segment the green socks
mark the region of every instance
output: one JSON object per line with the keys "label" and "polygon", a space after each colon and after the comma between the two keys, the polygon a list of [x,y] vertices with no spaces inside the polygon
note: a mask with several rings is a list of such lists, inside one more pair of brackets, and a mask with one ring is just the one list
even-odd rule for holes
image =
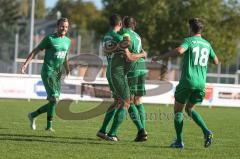
{"label": "green socks", "polygon": [[118,129],[120,125],[123,121],[126,115],[127,109],[125,108],[118,108],[114,117],[112,126],[109,132],[109,135],[112,136],[116,136],[117,132],[117,128]]}
{"label": "green socks", "polygon": [[136,106],[137,110],[138,108],[138,112],[140,117],[141,123],[144,129],[146,128],[146,115],[145,110],[143,104],[139,104],[137,105]]}
{"label": "green socks", "polygon": [[31,113],[31,116],[34,118],[43,113],[46,113],[48,109],[50,103],[48,103],[44,105],[39,108],[35,111]]}
{"label": "green socks", "polygon": [[112,104],[108,109],[105,115],[102,126],[100,130],[100,132],[105,133],[107,132],[107,127],[109,123],[114,116],[117,110],[117,107],[116,109],[115,105]]}
{"label": "green socks", "polygon": [[181,112],[177,112],[176,114],[175,112],[174,120],[174,124],[176,132],[177,140],[177,141],[182,142],[183,141],[182,136],[183,122],[183,113]]}
{"label": "green socks", "polygon": [[49,104],[47,112],[47,129],[51,128],[52,126],[52,122],[53,116],[55,112],[56,102],[51,102],[53,101],[49,102]]}
{"label": "green socks", "polygon": [[143,125],[142,125],[138,111],[138,110],[134,104],[132,103],[131,102],[129,109],[128,110],[130,117],[136,126],[138,130],[139,131],[143,129]]}
{"label": "green socks", "polygon": [[56,104],[56,102],[52,102],[52,101],[48,103],[39,108],[35,111],[31,113],[31,116],[34,118],[43,113],[46,113],[47,111],[47,129],[51,128],[52,126],[52,121],[55,110]]}
{"label": "green socks", "polygon": [[207,134],[205,133],[209,131],[205,123],[200,115],[197,111],[193,110],[192,111],[187,114],[194,120],[194,121],[200,128],[201,126],[201,128],[203,132],[203,134]]}
{"label": "green socks", "polygon": [[[177,141],[182,142],[182,136],[183,120],[183,113],[181,112],[177,112],[179,113],[175,113],[174,122],[177,138]],[[190,111],[192,112],[188,112],[188,114],[194,121],[202,130],[204,135],[205,134],[209,131],[207,127],[202,118],[198,112],[194,110]]]}

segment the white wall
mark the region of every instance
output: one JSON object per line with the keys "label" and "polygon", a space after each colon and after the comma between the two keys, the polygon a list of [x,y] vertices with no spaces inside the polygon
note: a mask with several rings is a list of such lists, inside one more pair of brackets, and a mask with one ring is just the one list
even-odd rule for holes
{"label": "white wall", "polygon": [[[40,77],[39,75],[35,75],[29,76],[30,75],[10,74],[0,74],[0,98],[6,98],[29,99],[46,99],[46,93]],[[240,107],[240,85],[220,84],[206,84],[206,96],[202,104],[202,105],[217,106],[223,106]],[[144,103],[169,104],[174,104],[174,93],[177,82],[151,81],[147,81],[146,87],[147,91],[147,95],[143,99]],[[64,80],[64,87],[60,99],[71,99],[75,100],[96,101],[101,101],[104,99],[89,96],[85,94],[82,98],[80,94],[82,83],[97,84],[107,85],[107,80],[103,78],[98,78],[92,82],[86,82],[81,78],[71,77]],[[152,89],[156,89],[153,92]]]}

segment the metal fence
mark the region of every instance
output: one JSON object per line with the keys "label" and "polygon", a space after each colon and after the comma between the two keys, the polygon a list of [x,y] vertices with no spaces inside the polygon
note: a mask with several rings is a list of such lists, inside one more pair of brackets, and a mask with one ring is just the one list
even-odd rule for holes
{"label": "metal fence", "polygon": [[[1,46],[0,51],[0,73],[19,73],[20,66],[21,66],[24,60],[27,56],[29,52],[29,39],[28,26],[25,31],[12,33],[10,35],[0,39]],[[73,56],[82,53],[86,53],[98,55],[102,57],[103,55],[102,47],[100,37],[97,38],[94,31],[89,31],[83,30],[79,32],[71,28],[68,34],[72,41],[72,46],[69,54]],[[238,84],[240,83],[239,76],[238,64],[240,60],[236,60],[237,61],[235,65],[229,65],[225,66],[221,65],[216,66],[210,65],[208,71],[207,82],[212,83],[217,83]],[[41,21],[37,21],[35,24],[36,28],[34,35],[34,39],[33,43],[35,47],[41,40],[45,35],[53,32],[55,27],[55,20],[53,21],[46,21],[45,23]],[[31,67],[31,74],[40,74],[40,72],[44,55],[42,52],[36,58]],[[173,79],[169,80],[179,80],[180,70],[179,68],[181,61],[179,58],[168,61],[168,70],[175,70],[178,75]],[[240,57],[236,57],[236,59],[239,59]]]}

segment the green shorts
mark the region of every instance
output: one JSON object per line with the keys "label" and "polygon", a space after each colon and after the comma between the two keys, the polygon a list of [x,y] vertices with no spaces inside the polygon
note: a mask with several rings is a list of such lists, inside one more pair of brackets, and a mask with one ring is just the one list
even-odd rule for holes
{"label": "green shorts", "polygon": [[59,74],[53,75],[55,74],[50,75],[46,73],[42,72],[41,75],[42,80],[46,91],[47,93],[47,98],[48,100],[52,98],[53,97],[59,98],[58,97],[60,96],[61,88],[61,75]]}
{"label": "green shorts", "polygon": [[130,90],[130,94],[136,96],[142,96],[146,95],[145,85],[145,81],[146,75],[142,75],[140,76],[132,77],[128,78],[128,82]]}
{"label": "green shorts", "polygon": [[205,89],[193,89],[185,88],[179,85],[177,85],[174,97],[175,97],[175,100],[179,103],[184,104],[189,103],[193,104],[202,103],[203,100],[205,96]]}
{"label": "green shorts", "polygon": [[112,96],[115,100],[117,98],[116,94],[114,92],[114,87],[112,83],[112,81],[110,77],[112,76],[107,74],[109,73],[107,73],[106,77],[108,82],[109,87],[112,93]]}
{"label": "green shorts", "polygon": [[123,74],[112,74],[110,79],[112,83],[113,89],[114,91],[113,92],[115,96],[115,97],[120,98],[124,100],[128,98],[130,98],[130,92],[127,80],[127,77]]}

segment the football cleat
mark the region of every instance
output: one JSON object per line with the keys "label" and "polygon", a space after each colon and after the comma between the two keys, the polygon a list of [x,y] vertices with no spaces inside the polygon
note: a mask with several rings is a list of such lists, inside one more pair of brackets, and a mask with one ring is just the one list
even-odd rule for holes
{"label": "football cleat", "polygon": [[35,124],[36,118],[33,118],[30,112],[28,115],[28,118],[30,122],[30,127],[32,130],[36,130],[36,122]]}
{"label": "football cleat", "polygon": [[105,133],[101,133],[103,132],[98,131],[96,135],[98,137],[102,139],[107,140],[108,138],[107,134]]}
{"label": "football cleat", "polygon": [[45,130],[49,132],[54,132],[56,131],[52,128],[46,128]]}
{"label": "football cleat", "polygon": [[143,129],[144,130],[140,130],[137,135],[134,141],[137,142],[139,142],[146,141],[148,137],[147,132]]}
{"label": "football cleat", "polygon": [[210,146],[212,142],[213,137],[213,133],[210,131],[209,131],[205,134],[204,139],[204,147],[206,148]]}
{"label": "football cleat", "polygon": [[180,149],[184,148],[184,143],[182,142],[180,142],[176,140],[170,145],[170,148],[180,148]]}
{"label": "football cleat", "polygon": [[115,142],[120,141],[118,137],[117,136],[113,136],[107,135],[107,139],[106,140]]}

